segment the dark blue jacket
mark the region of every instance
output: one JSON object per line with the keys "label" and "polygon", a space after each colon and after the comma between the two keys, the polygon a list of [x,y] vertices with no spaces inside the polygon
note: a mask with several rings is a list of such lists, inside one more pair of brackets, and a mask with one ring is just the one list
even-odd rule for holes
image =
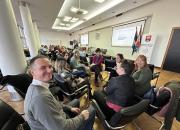
{"label": "dark blue jacket", "polygon": [[123,75],[111,78],[111,79],[108,84],[108,87],[106,89],[107,97],[106,101],[107,101],[120,106],[123,107],[129,106],[133,104],[134,95],[135,83],[133,78],[126,74],[124,75]]}

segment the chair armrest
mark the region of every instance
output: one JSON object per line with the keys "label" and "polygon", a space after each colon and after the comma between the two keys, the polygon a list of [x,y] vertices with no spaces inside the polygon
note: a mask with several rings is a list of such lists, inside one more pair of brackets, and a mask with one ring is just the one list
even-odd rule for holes
{"label": "chair armrest", "polygon": [[153,79],[158,78],[160,74],[160,72],[155,72],[157,73],[153,73],[152,78]]}
{"label": "chair armrest", "polygon": [[60,90],[61,91],[66,95],[69,96],[73,96],[74,95],[80,91],[86,89],[84,88],[88,88],[88,85],[85,85],[81,87],[74,92],[72,93],[65,92],[61,87]]}
{"label": "chair armrest", "polygon": [[86,89],[84,88],[88,88],[88,85],[83,85],[83,86],[76,90],[74,93],[76,93],[80,91]]}
{"label": "chair armrest", "polygon": [[155,109],[159,109],[160,108],[151,104],[149,104],[149,106]]}
{"label": "chair armrest", "polygon": [[92,100],[92,104],[95,108],[97,112],[97,115],[100,116],[101,119],[104,120],[106,119],[106,117],[99,106],[97,102],[93,99]]}
{"label": "chair armrest", "polygon": [[105,123],[108,127],[109,128],[113,130],[119,130],[124,128],[125,126],[126,128],[126,125],[115,127],[111,126],[105,119]]}
{"label": "chair armrest", "polygon": [[[155,109],[159,109],[160,108],[152,104],[149,104],[149,106]],[[143,100],[143,98],[137,95],[135,95],[135,99],[136,98],[139,100]]]}

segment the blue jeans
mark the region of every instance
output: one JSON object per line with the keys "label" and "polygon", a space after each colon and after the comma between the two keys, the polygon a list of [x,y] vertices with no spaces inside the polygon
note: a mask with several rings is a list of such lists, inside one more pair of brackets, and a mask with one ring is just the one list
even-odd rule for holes
{"label": "blue jeans", "polygon": [[77,76],[80,77],[85,77],[86,76],[86,72],[82,70],[78,70],[73,72],[72,73],[72,74]]}

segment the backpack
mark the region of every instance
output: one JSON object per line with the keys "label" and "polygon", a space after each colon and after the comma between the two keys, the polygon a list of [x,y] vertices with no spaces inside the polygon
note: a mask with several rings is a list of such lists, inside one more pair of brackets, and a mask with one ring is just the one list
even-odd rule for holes
{"label": "backpack", "polygon": [[143,99],[149,99],[150,100],[150,104],[153,104],[156,99],[156,94],[153,87],[151,87],[151,89],[149,91],[145,93]]}

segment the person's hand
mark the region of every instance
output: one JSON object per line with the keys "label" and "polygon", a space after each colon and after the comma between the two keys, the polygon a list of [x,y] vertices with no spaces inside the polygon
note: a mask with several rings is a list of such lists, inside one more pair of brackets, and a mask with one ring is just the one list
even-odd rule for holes
{"label": "person's hand", "polygon": [[71,112],[78,113],[80,112],[80,109],[75,107],[72,107],[71,110]]}
{"label": "person's hand", "polygon": [[84,110],[80,113],[83,115],[85,121],[86,120],[89,118],[89,111],[88,110]]}

